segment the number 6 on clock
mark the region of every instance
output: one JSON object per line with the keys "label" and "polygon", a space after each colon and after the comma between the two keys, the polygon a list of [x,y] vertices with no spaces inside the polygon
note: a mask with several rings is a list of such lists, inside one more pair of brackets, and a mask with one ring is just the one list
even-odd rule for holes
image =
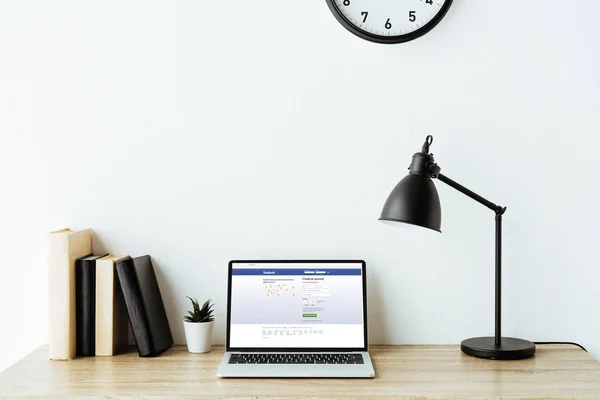
{"label": "number 6 on clock", "polygon": [[390,44],[406,42],[417,38],[425,34],[435,27],[444,17],[452,4],[452,0],[325,0],[337,20],[348,30],[357,36],[370,41],[379,43]]}

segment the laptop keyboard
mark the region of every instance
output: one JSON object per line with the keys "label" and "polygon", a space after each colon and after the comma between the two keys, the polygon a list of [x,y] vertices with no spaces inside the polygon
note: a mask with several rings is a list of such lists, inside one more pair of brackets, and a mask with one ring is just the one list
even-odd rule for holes
{"label": "laptop keyboard", "polygon": [[229,360],[229,364],[365,364],[362,355],[354,353],[344,354],[340,353],[326,354],[317,353],[305,354],[292,353],[288,354],[280,353],[271,354],[261,353],[242,353],[240,354],[232,354]]}

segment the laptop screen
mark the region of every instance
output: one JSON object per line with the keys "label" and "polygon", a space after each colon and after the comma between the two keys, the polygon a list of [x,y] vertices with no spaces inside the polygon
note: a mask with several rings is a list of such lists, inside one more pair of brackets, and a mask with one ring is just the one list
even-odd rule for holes
{"label": "laptop screen", "polygon": [[228,339],[230,348],[247,348],[284,349],[307,348],[315,349],[324,348],[343,348],[362,349],[366,348],[366,343],[364,287],[363,283],[364,275],[363,261],[325,261],[297,262],[231,261],[230,266],[230,306]]}

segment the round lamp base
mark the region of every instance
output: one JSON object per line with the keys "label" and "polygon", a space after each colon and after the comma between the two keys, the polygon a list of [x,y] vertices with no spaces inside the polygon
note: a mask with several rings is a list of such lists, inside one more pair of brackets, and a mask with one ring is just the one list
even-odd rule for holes
{"label": "round lamp base", "polygon": [[535,352],[535,344],[529,341],[510,337],[501,337],[501,345],[495,345],[495,337],[477,337],[464,340],[461,344],[461,350],[466,354],[475,357],[488,359],[505,360],[514,360],[527,358],[532,356]]}

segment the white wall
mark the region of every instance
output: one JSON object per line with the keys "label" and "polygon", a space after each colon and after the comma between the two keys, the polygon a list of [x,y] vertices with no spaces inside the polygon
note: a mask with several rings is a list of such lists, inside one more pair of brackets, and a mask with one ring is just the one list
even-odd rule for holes
{"label": "white wall", "polygon": [[432,150],[446,174],[508,208],[505,217],[504,334],[536,340],[568,340],[581,342],[600,358],[598,235],[600,216],[598,181],[600,82],[598,3],[570,7],[557,0],[482,2],[456,0],[445,20],[429,34],[414,42],[391,46],[371,44],[349,34],[335,21],[324,1],[57,1],[0,1],[0,370],[47,340],[45,241],[47,231],[67,226],[95,229],[97,250],[154,256],[177,343],[185,341],[179,320],[187,307],[185,295],[217,299],[217,322],[214,343],[223,343],[227,261],[233,258],[365,258],[369,266],[370,335],[373,343],[458,343],[466,337],[493,334],[493,213],[439,183],[443,208],[443,234],[395,229],[376,222],[382,205],[428,133],[436,136]]}

